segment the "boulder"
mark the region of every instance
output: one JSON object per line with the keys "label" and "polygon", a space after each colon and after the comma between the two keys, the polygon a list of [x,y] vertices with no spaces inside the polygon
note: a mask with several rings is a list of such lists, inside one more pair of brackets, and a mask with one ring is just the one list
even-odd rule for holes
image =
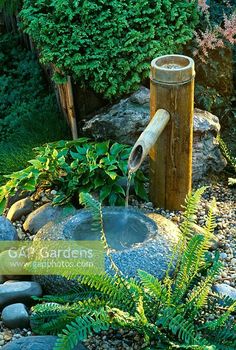
{"label": "boulder", "polygon": [[[23,337],[19,339],[12,341],[4,346],[3,345],[2,350],[53,350],[57,337],[55,336],[31,336],[27,337]],[[80,343],[73,349],[76,350],[86,350],[86,348]]]}
{"label": "boulder", "polygon": [[[111,253],[112,259],[125,276],[132,277],[136,277],[138,268],[144,270],[152,274],[161,279],[164,277],[172,253],[179,236],[179,231],[177,227],[174,223],[158,214],[145,215],[140,211],[131,208],[117,207],[105,207],[103,210],[104,228],[109,246],[111,247]],[[84,241],[89,240],[100,240],[100,230],[95,230],[92,226],[93,220],[91,214],[88,210],[83,209],[78,211],[75,215],[67,219],[60,224],[49,227],[47,231],[45,227],[36,234],[34,240],[80,240]],[[67,280],[60,276],[46,276],[33,276],[34,280],[38,281],[47,292],[51,294],[64,293],[68,292],[79,284],[74,280]],[[105,271],[112,276],[114,272],[111,267],[109,258],[105,257]]]}
{"label": "boulder", "polygon": [[9,329],[21,328],[25,328],[29,326],[29,315],[27,309],[25,305],[21,303],[17,303],[5,307],[2,312],[2,320],[6,327],[11,328]]}
{"label": "boulder", "polygon": [[11,304],[16,303],[21,303],[32,304],[32,296],[42,297],[42,289],[39,283],[35,282],[21,281],[23,282],[19,282],[5,283],[0,285],[0,307],[4,307]]}
{"label": "boulder", "polygon": [[[110,139],[117,142],[133,145],[148,123],[150,110],[149,104],[150,92],[148,88],[143,87],[128,98],[121,100],[118,104],[114,105],[101,114],[97,114],[91,119],[85,122],[83,129],[84,134],[99,140]],[[208,112],[197,109],[194,109],[194,116],[193,149],[193,180],[200,180],[210,172],[221,172],[226,165],[226,161],[221,154],[216,136],[220,129],[219,119],[215,116]]]}
{"label": "boulder", "polygon": [[10,196],[8,196],[7,200],[6,207],[9,208],[16,202],[20,200],[30,196],[33,192],[31,191],[21,190],[17,190],[14,195]]}
{"label": "boulder", "polygon": [[203,111],[199,109],[194,109],[194,124],[193,128],[194,132],[193,147],[193,180],[200,180],[210,172],[217,173],[222,171],[227,164],[226,160],[222,155],[219,147],[219,143],[216,138],[216,137],[220,130],[219,118],[206,111]]}
{"label": "boulder", "polygon": [[215,284],[213,287],[213,291],[225,297],[227,297],[231,298],[231,299],[236,301],[236,290],[235,288],[228,285],[228,284],[223,283],[221,284]]}
{"label": "boulder", "polygon": [[5,241],[10,241],[17,240],[18,238],[17,231],[16,229],[10,221],[3,216],[0,216],[0,240]]}
{"label": "boulder", "polygon": [[19,220],[24,214],[24,216],[29,214],[33,209],[33,202],[30,197],[26,197],[26,198],[20,200],[16,202],[11,206],[9,211],[7,215],[7,218],[12,221],[14,221]]}
{"label": "boulder", "polygon": [[23,225],[24,231],[28,231],[32,234],[34,234],[40,230],[43,226],[51,222],[55,223],[60,221],[67,216],[72,214],[73,213],[75,209],[71,206],[65,207],[57,206],[53,206],[49,203],[47,203],[34,211],[30,214],[29,215]]}

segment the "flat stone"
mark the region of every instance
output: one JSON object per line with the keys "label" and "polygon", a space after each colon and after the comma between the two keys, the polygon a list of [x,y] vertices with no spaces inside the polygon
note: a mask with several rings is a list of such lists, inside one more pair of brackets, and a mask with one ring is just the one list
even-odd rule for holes
{"label": "flat stone", "polygon": [[212,289],[213,289],[213,291],[219,294],[224,296],[229,297],[233,300],[236,300],[236,289],[232,287],[225,283],[221,283],[223,284],[215,284]]}
{"label": "flat stone", "polygon": [[9,329],[22,328],[27,328],[29,325],[29,315],[27,309],[25,305],[21,303],[16,303],[5,307],[2,312],[2,320],[6,327],[11,328]]}
{"label": "flat stone", "polygon": [[[108,108],[102,113],[96,115],[85,123],[83,130],[85,134],[98,140],[105,140],[110,139],[116,142],[128,144],[133,146],[136,141],[149,122],[150,108],[149,104],[150,92],[148,88],[142,87],[128,98],[120,100],[118,103]],[[223,170],[226,165],[226,161],[220,151],[219,145],[216,136],[220,129],[219,119],[211,113],[197,109],[194,110],[193,141],[193,180],[200,180],[210,172],[219,172]]]}
{"label": "flat stone", "polygon": [[26,197],[26,198],[20,200],[16,202],[11,206],[9,211],[7,215],[7,218],[12,221],[14,221],[18,220],[24,215],[28,215],[33,209],[33,202],[30,197]]}
{"label": "flat stone", "polygon": [[10,304],[21,302],[20,303],[32,304],[33,301],[31,297],[33,296],[37,296],[38,297],[42,296],[42,289],[39,283],[35,282],[21,281],[23,282],[19,282],[5,283],[0,285],[0,307],[4,307]]}
{"label": "flat stone", "polygon": [[[57,338],[56,336],[30,336],[26,337],[23,337],[19,339],[13,341],[9,343],[2,347],[2,350],[53,350],[53,348],[56,342]],[[80,343],[73,349],[76,350],[86,350],[86,348]]]}
{"label": "flat stone", "polygon": [[50,222],[57,223],[55,222],[60,222],[64,218],[73,213],[75,209],[73,207],[69,207],[53,206],[51,204],[47,203],[34,211],[30,214],[29,215],[23,225],[24,231],[28,231],[32,234],[34,234],[38,232],[42,227]]}
{"label": "flat stone", "polygon": [[3,240],[3,241],[5,240],[10,241],[14,240],[18,240],[17,230],[16,229],[13,225],[8,219],[3,216],[0,216],[0,241]]}
{"label": "flat stone", "polygon": [[[162,279],[165,275],[173,248],[177,241],[179,236],[179,231],[176,225],[171,221],[157,214],[153,214],[145,215],[140,211],[130,208],[128,212],[132,220],[127,223],[122,221],[128,211],[123,207],[104,207],[103,212],[104,225],[108,243],[111,248],[111,255],[115,263],[125,276],[132,277],[137,277],[137,270],[142,269]],[[92,219],[91,213],[87,210],[81,209],[75,215],[67,219],[59,225],[51,226],[48,230],[42,229],[35,235],[35,240],[100,240],[100,231],[96,232],[91,229]],[[56,294],[69,292],[74,287],[79,284],[74,280],[67,280],[60,276],[33,276],[33,279],[39,282],[48,293]],[[115,274],[110,265],[110,261],[106,256],[105,261],[105,269],[108,274]]]}

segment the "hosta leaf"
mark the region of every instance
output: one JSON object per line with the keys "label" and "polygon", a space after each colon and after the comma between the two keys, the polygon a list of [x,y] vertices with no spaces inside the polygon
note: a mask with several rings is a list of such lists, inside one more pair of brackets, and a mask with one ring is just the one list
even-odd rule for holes
{"label": "hosta leaf", "polygon": [[110,185],[104,185],[102,189],[100,191],[99,198],[101,202],[105,199],[110,195],[112,186]]}

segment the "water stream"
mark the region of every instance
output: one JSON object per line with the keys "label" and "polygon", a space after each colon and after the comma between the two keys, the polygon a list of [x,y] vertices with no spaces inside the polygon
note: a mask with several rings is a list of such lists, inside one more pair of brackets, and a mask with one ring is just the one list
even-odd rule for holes
{"label": "water stream", "polygon": [[126,193],[125,204],[125,208],[128,208],[129,204],[129,195],[131,182],[133,173],[130,169],[128,172],[127,183]]}

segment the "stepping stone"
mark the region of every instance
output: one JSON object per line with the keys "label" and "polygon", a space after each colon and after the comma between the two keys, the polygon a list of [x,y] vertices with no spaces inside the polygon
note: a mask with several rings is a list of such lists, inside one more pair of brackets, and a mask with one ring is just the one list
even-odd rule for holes
{"label": "stepping stone", "polygon": [[5,307],[2,312],[2,320],[6,327],[7,327],[11,329],[20,328],[27,328],[29,325],[29,315],[25,305],[21,303],[17,303]]}
{"label": "stepping stone", "polygon": [[31,297],[34,296],[41,297],[42,295],[42,289],[39,283],[35,282],[21,281],[23,282],[19,282],[5,283],[1,285],[0,286],[0,307],[3,307],[11,304],[20,302],[28,304],[32,304],[33,301]]}
{"label": "stepping stone", "polygon": [[[15,340],[2,347],[2,350],[53,350],[53,348],[58,337],[54,336],[28,336],[30,337],[26,337]],[[80,343],[73,349],[76,350],[86,350],[86,348]]]}
{"label": "stepping stone", "polygon": [[16,229],[13,225],[8,219],[3,216],[0,216],[0,241],[9,241],[18,240],[17,230]]}

